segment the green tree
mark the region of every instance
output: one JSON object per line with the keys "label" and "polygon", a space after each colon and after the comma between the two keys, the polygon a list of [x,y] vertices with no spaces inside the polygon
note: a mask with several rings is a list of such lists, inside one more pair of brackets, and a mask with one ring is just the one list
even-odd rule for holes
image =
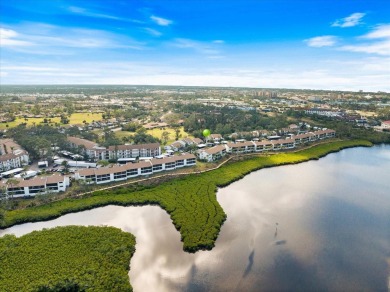
{"label": "green tree", "polygon": [[66,115],[61,115],[60,119],[62,124],[69,124],[70,120],[69,119]]}
{"label": "green tree", "polygon": [[64,168],[64,172],[67,173],[69,172],[69,165],[68,161],[64,160],[64,162],[63,160],[61,164]]}
{"label": "green tree", "polygon": [[175,140],[179,140],[180,137],[181,139],[180,129],[181,128],[175,128]]}
{"label": "green tree", "polygon": [[109,165],[110,163],[106,160],[99,160],[97,164],[100,165],[104,167]]}
{"label": "green tree", "polygon": [[37,104],[35,104],[33,108],[32,107],[31,112],[35,115],[39,115],[41,112],[41,107]]}
{"label": "green tree", "polygon": [[166,145],[169,139],[170,133],[167,131],[163,131],[161,135],[161,140],[162,140],[164,145]]}

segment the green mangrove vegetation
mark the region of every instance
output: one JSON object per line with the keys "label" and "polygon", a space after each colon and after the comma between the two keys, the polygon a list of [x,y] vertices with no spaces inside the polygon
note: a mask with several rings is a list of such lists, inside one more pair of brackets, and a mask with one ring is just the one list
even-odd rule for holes
{"label": "green mangrove vegetation", "polygon": [[97,191],[88,197],[78,198],[70,198],[40,206],[19,210],[10,211],[5,214],[2,227],[6,227],[21,223],[46,220],[57,217],[67,213],[90,209],[111,204],[116,205],[137,205],[154,204],[160,206],[169,213],[176,229],[180,232],[184,250],[192,252],[202,249],[212,249],[226,215],[216,199],[216,192],[218,187],[225,186],[241,178],[251,172],[262,168],[290,164],[294,164],[322,157],[329,153],[338,151],[345,148],[359,146],[372,146],[370,142],[363,140],[348,140],[334,142],[318,145],[308,149],[289,153],[282,153],[266,156],[256,156],[246,157],[242,160],[226,164],[218,169],[200,174],[193,174],[163,183],[159,185],[139,190],[133,187],[120,187],[106,191]]}
{"label": "green mangrove vegetation", "polygon": [[0,239],[0,291],[108,291],[132,291],[128,275],[130,260],[135,250],[135,239],[133,235],[112,227],[96,227],[68,226],[32,232],[19,238],[12,235],[6,235]]}

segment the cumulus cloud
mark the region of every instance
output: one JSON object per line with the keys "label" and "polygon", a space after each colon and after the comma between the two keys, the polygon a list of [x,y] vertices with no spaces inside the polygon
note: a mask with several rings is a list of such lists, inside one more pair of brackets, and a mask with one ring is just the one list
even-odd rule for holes
{"label": "cumulus cloud", "polygon": [[349,16],[341,19],[336,20],[333,24],[332,22],[332,26],[337,27],[343,27],[341,28],[352,27],[361,24],[361,22],[362,18],[365,16],[365,13],[354,13]]}
{"label": "cumulus cloud", "polygon": [[152,21],[161,26],[168,26],[172,24],[174,22],[171,20],[167,19],[160,17],[159,17],[152,15],[150,18]]}
{"label": "cumulus cloud", "polygon": [[338,39],[334,36],[328,35],[324,36],[320,36],[307,39],[305,41],[309,47],[323,47],[332,46],[336,44],[337,40]]}

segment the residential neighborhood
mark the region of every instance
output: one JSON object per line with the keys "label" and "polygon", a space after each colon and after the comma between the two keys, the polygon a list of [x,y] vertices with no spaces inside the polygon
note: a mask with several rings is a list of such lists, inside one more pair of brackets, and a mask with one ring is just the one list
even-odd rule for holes
{"label": "residential neighborhood", "polygon": [[[390,128],[390,96],[384,92],[334,92],[276,89],[227,88],[138,86],[133,87],[110,86],[99,89],[83,89],[76,87],[48,87],[39,92],[24,92],[9,85],[1,92],[0,113],[0,166],[2,187],[15,197],[67,191],[71,187],[85,182],[89,185],[119,182],[138,177],[148,177],[185,167],[189,169],[208,168],[207,163],[217,162],[233,155],[256,154],[267,154],[298,149],[326,139],[350,137],[352,132],[361,135],[382,135],[380,139],[387,139]],[[210,135],[206,137],[202,135],[203,129],[210,129]],[[52,181],[58,181],[57,187],[51,187]]]}
{"label": "residential neighborhood", "polygon": [[[28,153],[11,139],[1,139],[2,151],[0,158],[7,166],[8,171],[1,174],[3,178],[0,186],[12,197],[35,196],[39,194],[52,194],[66,191],[72,180],[83,181],[88,184],[102,184],[116,182],[142,176],[148,176],[158,173],[196,165],[196,160],[208,162],[214,162],[230,154],[234,155],[252,153],[264,153],[294,149],[300,145],[336,137],[336,131],[329,129],[325,129],[301,134],[287,134],[285,139],[274,139],[274,137],[282,138],[279,136],[270,136],[260,141],[257,137],[249,141],[243,139],[234,141],[225,141],[221,134],[211,134],[210,139],[186,138],[179,140],[164,148],[164,154],[159,143],[139,144],[127,144],[104,147],[92,141],[74,136],[68,136],[66,140],[68,145],[75,153],[59,149],[57,153],[68,159],[53,157],[54,164],[64,165],[73,169],[70,174],[53,174],[49,176],[36,176],[38,172],[29,170],[31,177],[27,175],[29,171],[22,168],[28,166],[29,158]],[[107,166],[98,165],[99,161],[114,161],[117,163]],[[186,153],[180,150],[190,146],[194,153]],[[259,132],[252,132],[253,136],[258,136]],[[12,178],[17,173],[21,178]],[[78,159],[87,158],[87,162]],[[48,167],[46,162],[43,167]],[[7,150],[12,152],[6,154]]]}

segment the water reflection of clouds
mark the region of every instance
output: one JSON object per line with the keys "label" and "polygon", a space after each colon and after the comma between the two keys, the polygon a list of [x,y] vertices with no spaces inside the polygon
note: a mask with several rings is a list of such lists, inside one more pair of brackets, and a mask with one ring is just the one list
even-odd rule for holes
{"label": "water reflection of clouds", "polygon": [[[333,237],[331,229],[325,236],[320,228],[315,224],[319,221],[326,221],[336,214],[344,212],[348,209],[334,211],[335,207],[323,203],[333,197],[341,196],[364,208],[372,204],[370,211],[383,212],[384,206],[389,206],[389,194],[381,193],[389,179],[390,172],[382,172],[378,175],[377,161],[370,162],[368,157],[362,161],[360,152],[368,149],[355,149],[354,156],[359,158],[346,163],[349,152],[344,152],[341,159],[338,155],[330,155],[319,163],[315,161],[289,167],[277,168],[270,171],[261,171],[250,175],[228,187],[229,193],[221,189],[218,194],[218,199],[225,210],[233,208],[236,214],[244,214],[239,220],[245,220],[243,216],[251,222],[250,226],[255,226],[261,221],[257,219],[263,217],[262,221],[268,221],[271,227],[273,220],[282,222],[279,235],[288,239],[284,253],[288,254],[292,265],[306,271],[303,267],[312,263],[314,258],[321,262],[325,256],[323,252],[327,245],[332,246]],[[367,251],[374,243],[367,238],[367,233],[355,234],[355,242],[337,242],[338,256],[344,255],[346,261],[353,261],[354,254],[346,256],[350,245],[358,245],[356,241],[362,244],[357,254],[365,253],[378,258],[378,253],[372,250]],[[351,271],[344,272],[339,274],[346,274],[341,286],[326,284],[326,277],[312,273],[313,278],[324,283],[322,287],[331,287],[336,288],[345,287],[358,288],[352,282],[358,282],[359,274],[355,272],[354,276],[348,275]],[[379,240],[375,243],[376,250],[381,249],[379,243],[383,241],[383,235],[371,234]],[[229,197],[230,193],[234,193],[237,189],[241,191],[240,199],[237,203],[234,197]],[[314,267],[322,273],[327,272],[333,277],[332,268],[326,267],[322,269],[317,266]],[[370,227],[360,222],[354,228],[360,231]],[[340,228],[344,233],[350,228],[341,222]],[[373,204],[370,198],[373,194],[380,204]],[[273,282],[264,279],[262,283],[264,287]],[[362,272],[367,269],[363,262],[359,262]],[[308,279],[307,283],[301,286],[308,288],[313,282]],[[358,217],[361,212],[357,210],[350,211]],[[263,259],[262,263],[269,268],[271,264]],[[259,233],[258,242],[261,242],[264,234]],[[253,216],[252,211],[258,209],[257,213]],[[284,270],[283,265],[279,265],[279,270]],[[241,201],[251,202],[242,205]],[[382,164],[383,169],[390,168]],[[383,277],[383,273],[379,273],[379,278]],[[375,218],[370,224],[379,220]],[[325,217],[320,218],[321,212]],[[326,198],[326,200],[319,200],[319,198]],[[286,242],[281,238],[279,242]],[[375,178],[370,174],[376,174]],[[268,280],[273,278],[267,276]],[[269,288],[282,286],[271,286]],[[273,256],[278,256],[278,252]]]}
{"label": "water reflection of clouds", "polygon": [[[202,251],[192,254],[184,253],[179,233],[174,227],[168,214],[157,206],[123,207],[110,206],[79,213],[66,215],[53,221],[16,226],[8,230],[18,233],[26,233],[32,229],[72,224],[95,225],[112,225],[134,234],[137,240],[136,252],[131,262],[130,278],[135,291],[256,291],[259,287],[263,290],[333,290],[346,287],[375,290],[387,271],[382,256],[389,249],[384,233],[386,229],[385,214],[389,208],[389,194],[381,193],[389,179],[389,172],[377,172],[378,157],[372,164],[369,160],[370,149],[353,149],[329,156],[323,159],[292,166],[286,166],[258,171],[218,191],[217,198],[228,216],[212,251]],[[373,193],[366,195],[369,187]]]}
{"label": "water reflection of clouds", "polygon": [[137,207],[125,208],[116,212],[116,216],[108,223],[115,226],[121,225],[122,229],[132,233],[136,236],[137,243],[136,252],[131,262],[131,269],[130,274],[131,282],[135,291],[154,291],[158,286],[160,291],[172,291],[172,285],[175,286],[181,283],[186,283],[195,260],[196,255],[185,253],[182,250],[182,245],[179,232],[175,229],[167,213],[158,207],[146,206],[148,207]]}

